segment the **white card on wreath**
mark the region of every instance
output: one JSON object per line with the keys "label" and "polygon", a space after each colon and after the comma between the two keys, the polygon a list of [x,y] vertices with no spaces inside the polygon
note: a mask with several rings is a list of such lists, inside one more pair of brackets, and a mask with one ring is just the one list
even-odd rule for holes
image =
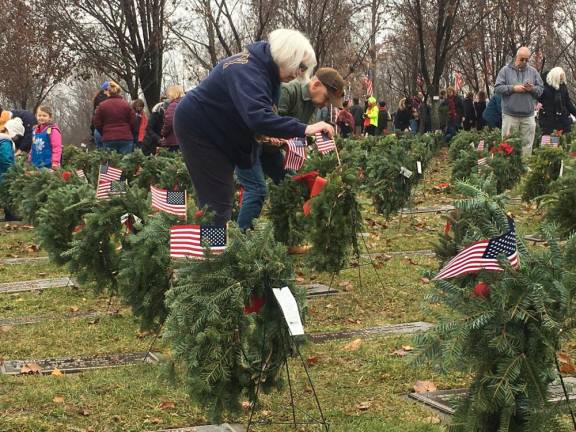
{"label": "white card on wreath", "polygon": [[290,332],[292,336],[304,335],[304,330],[296,301],[291,291],[287,286],[282,288],[273,288],[272,290],[281,308]]}
{"label": "white card on wreath", "polygon": [[418,174],[422,174],[422,165],[421,161],[417,161],[417,170]]}
{"label": "white card on wreath", "polygon": [[406,178],[410,178],[413,174],[414,173],[405,167],[403,165],[400,170],[400,174],[404,176]]}

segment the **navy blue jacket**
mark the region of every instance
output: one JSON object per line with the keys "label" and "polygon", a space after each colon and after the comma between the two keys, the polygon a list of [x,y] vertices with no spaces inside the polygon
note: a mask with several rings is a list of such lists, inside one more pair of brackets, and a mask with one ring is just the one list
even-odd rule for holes
{"label": "navy blue jacket", "polygon": [[501,96],[495,93],[490,99],[482,115],[483,118],[490,127],[497,128],[501,128],[502,124],[502,115],[501,100]]}
{"label": "navy blue jacket", "polygon": [[25,130],[24,136],[16,142],[17,149],[25,152],[29,152],[31,148],[32,144],[33,134],[33,130],[34,126],[37,122],[35,115],[32,112],[24,110],[11,110],[12,118],[19,118],[22,120]]}
{"label": "navy blue jacket", "polygon": [[187,93],[178,105],[175,114],[174,127],[180,146],[185,147],[193,137],[204,140],[222,151],[233,163],[241,168],[249,168],[255,160],[257,144],[255,135],[263,135],[277,137],[304,137],[307,125],[291,117],[281,117],[273,111],[273,105],[277,103],[280,91],[279,69],[273,60],[268,42],[257,42],[246,47],[248,51],[223,59],[197,87]]}

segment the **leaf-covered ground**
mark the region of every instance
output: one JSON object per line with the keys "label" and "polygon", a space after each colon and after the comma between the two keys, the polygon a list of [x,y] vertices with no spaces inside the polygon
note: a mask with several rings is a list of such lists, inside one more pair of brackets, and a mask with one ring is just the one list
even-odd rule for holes
{"label": "leaf-covered ground", "polygon": [[[0,376],[0,431],[25,432],[100,431],[148,431],[206,423],[206,418],[188,399],[182,384],[169,383],[163,376],[163,366],[159,364],[144,364],[59,376]],[[334,432],[444,432],[443,419],[435,412],[407,398],[416,381],[430,381],[439,389],[457,388],[466,385],[466,377],[454,374],[442,374],[435,370],[409,366],[411,336],[391,336],[336,341],[304,346],[303,356],[309,366],[324,413]],[[0,294],[0,319],[42,315],[50,319],[36,324],[0,326],[0,360],[146,351],[154,339],[153,335],[142,334],[128,311],[114,299],[95,295],[89,287],[67,287],[27,293]],[[306,256],[296,258],[299,283],[331,283],[340,294],[309,300],[308,332],[354,329],[387,324],[430,320],[419,307],[430,286],[422,276],[424,270],[437,268],[435,257],[398,254],[373,260],[362,259],[359,266],[348,269],[335,276],[310,272],[305,265]],[[366,199],[363,203],[366,224],[362,244],[367,252],[388,252],[430,249],[445,224],[444,215],[433,213],[397,216],[387,220],[375,214]],[[444,148],[430,166],[423,181],[414,192],[410,207],[426,207],[451,203],[455,196],[438,190],[438,185],[451,179]],[[0,258],[39,256],[46,254],[36,246],[33,228],[1,224]],[[49,263],[0,265],[0,282],[40,279],[65,275],[66,270]],[[262,397],[258,419],[290,420],[289,392],[285,389]],[[290,361],[299,409],[314,413],[314,400],[298,362]],[[536,208],[524,205],[510,206],[517,219],[517,231],[522,234],[533,233],[541,216]],[[104,314],[96,319],[69,316],[84,312],[98,312]],[[289,428],[278,426],[256,426],[256,431],[281,431]],[[154,342],[154,350],[170,355],[160,338]],[[231,422],[246,423],[248,411],[240,417],[227,419]]]}

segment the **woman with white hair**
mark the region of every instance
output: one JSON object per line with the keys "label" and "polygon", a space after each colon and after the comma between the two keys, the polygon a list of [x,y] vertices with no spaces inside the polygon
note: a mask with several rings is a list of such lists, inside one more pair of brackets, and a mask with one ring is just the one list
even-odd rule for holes
{"label": "woman with white hair", "polygon": [[570,115],[576,116],[576,108],[570,98],[566,82],[566,75],[564,71],[561,67],[554,67],[549,72],[544,74],[543,78],[544,84],[544,90],[539,100],[542,105],[539,115],[539,120],[540,126],[544,135],[549,135],[554,131],[562,131],[566,133],[570,132],[572,125],[572,119]]}
{"label": "woman with white hair", "polygon": [[222,60],[198,86],[186,94],[177,107],[174,120],[174,129],[195,188],[199,208],[206,206],[215,213],[214,224],[222,226],[231,218],[234,193],[234,167],[249,168],[254,163],[258,148],[256,137],[263,136],[284,138],[301,137],[325,131],[330,137],[334,133],[332,126],[324,122],[308,125],[290,117],[280,117],[273,109],[279,98],[281,82],[288,82],[296,78],[309,79],[316,64],[316,56],[308,39],[297,30],[279,29],[270,34],[267,42],[261,41],[249,45],[244,52]]}

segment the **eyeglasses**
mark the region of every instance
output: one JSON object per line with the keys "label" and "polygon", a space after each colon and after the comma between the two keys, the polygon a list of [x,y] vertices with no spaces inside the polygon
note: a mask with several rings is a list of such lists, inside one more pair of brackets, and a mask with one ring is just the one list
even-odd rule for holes
{"label": "eyeglasses", "polygon": [[529,61],[529,58],[519,58],[520,63],[521,62],[525,62]]}
{"label": "eyeglasses", "polygon": [[298,69],[301,73],[305,73],[308,69],[308,66],[303,63],[300,63],[298,67]]}

